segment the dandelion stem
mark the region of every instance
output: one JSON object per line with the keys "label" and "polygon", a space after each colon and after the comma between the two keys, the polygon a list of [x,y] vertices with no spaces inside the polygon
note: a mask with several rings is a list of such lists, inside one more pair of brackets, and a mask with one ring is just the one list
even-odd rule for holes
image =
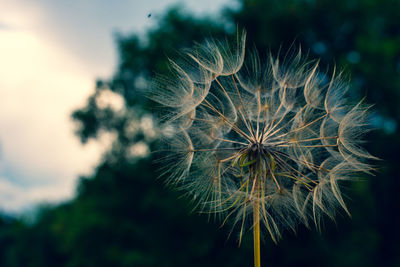
{"label": "dandelion stem", "polygon": [[253,217],[254,225],[253,229],[254,247],[254,265],[255,267],[259,267],[261,266],[260,259],[260,219],[259,208],[260,202],[257,200],[256,200],[253,206]]}

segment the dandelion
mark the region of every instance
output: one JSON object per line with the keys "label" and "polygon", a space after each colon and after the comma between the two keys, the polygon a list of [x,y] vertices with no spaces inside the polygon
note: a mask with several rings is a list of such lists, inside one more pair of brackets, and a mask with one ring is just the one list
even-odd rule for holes
{"label": "dandelion", "polygon": [[292,56],[288,55],[282,59],[271,55],[265,62],[261,61],[257,51],[250,52],[245,59],[245,35],[244,31],[233,44],[226,41],[209,40],[204,44],[182,52],[180,61],[170,61],[171,74],[157,77],[149,93],[150,98],[163,106],[164,114],[161,118],[169,130],[166,140],[168,155],[161,160],[164,164],[163,173],[168,176],[168,182],[183,190],[193,198],[200,210],[221,217],[224,223],[230,218],[239,229],[239,245],[247,226],[252,229],[254,236],[254,252],[255,266],[260,266],[260,231],[267,231],[274,242],[280,240],[282,228],[295,230],[297,224],[301,223],[309,227],[312,222],[319,229],[323,214],[333,219],[338,208],[350,214],[341,195],[339,184],[344,180],[350,180],[359,172],[370,172],[372,168],[364,161],[375,158],[362,148],[362,137],[367,129],[368,108],[360,103],[352,107],[347,103],[346,94],[349,88],[342,74],[333,73],[331,78],[319,70],[318,61],[311,61],[299,51]]}

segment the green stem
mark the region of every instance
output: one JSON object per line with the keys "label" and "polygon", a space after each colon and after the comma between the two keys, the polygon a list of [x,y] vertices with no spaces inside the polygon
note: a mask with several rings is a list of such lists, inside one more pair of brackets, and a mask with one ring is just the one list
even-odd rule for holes
{"label": "green stem", "polygon": [[261,266],[260,259],[260,220],[259,207],[259,203],[257,200],[253,207],[253,217],[254,225],[253,229],[254,247],[254,265],[255,267],[259,267]]}

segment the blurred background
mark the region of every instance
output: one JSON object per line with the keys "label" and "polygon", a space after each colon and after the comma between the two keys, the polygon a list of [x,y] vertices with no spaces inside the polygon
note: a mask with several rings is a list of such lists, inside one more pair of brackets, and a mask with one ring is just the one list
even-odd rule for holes
{"label": "blurred background", "polygon": [[262,266],[400,266],[400,155],[400,10],[400,0],[235,0],[177,1],[171,0],[61,1],[39,0],[0,0],[0,266],[221,266],[253,266],[252,233],[247,233],[239,249],[235,232],[228,238],[230,228],[194,212],[189,200],[166,186],[158,176],[151,152],[157,139],[157,125],[153,117],[151,104],[144,98],[142,92],[155,73],[166,73],[168,56],[174,58],[176,51],[209,37],[222,38],[235,35],[237,27],[247,29],[248,47],[257,46],[261,56],[296,45],[308,52],[311,58],[320,58],[322,67],[329,70],[335,65],[350,75],[352,101],[363,99],[374,106],[371,122],[375,130],[368,134],[366,146],[371,153],[381,159],[375,176],[361,176],[356,182],[343,185],[352,219],[338,213],[336,223],[326,219],[321,233],[299,226],[296,234],[287,231],[277,246],[266,235],[261,248]]}

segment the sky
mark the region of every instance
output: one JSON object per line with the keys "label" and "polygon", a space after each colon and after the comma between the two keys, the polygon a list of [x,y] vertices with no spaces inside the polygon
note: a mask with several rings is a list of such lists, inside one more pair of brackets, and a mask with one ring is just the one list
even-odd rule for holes
{"label": "sky", "polygon": [[[84,105],[86,98],[93,92],[95,79],[111,77],[117,63],[117,56],[113,36],[116,31],[124,33],[143,33],[156,22],[166,8],[174,4],[181,5],[199,15],[217,14],[221,7],[231,4],[233,0],[113,0],[73,0],[65,1],[43,0],[0,0],[1,5],[0,14],[0,213],[20,214],[34,208],[39,204],[54,204],[73,198],[78,177],[82,175],[89,175],[100,160],[103,153],[109,146],[112,140],[111,136],[104,135],[98,140],[82,145],[74,134],[74,125],[70,118],[71,111]],[[148,13],[153,15],[148,19]]]}

